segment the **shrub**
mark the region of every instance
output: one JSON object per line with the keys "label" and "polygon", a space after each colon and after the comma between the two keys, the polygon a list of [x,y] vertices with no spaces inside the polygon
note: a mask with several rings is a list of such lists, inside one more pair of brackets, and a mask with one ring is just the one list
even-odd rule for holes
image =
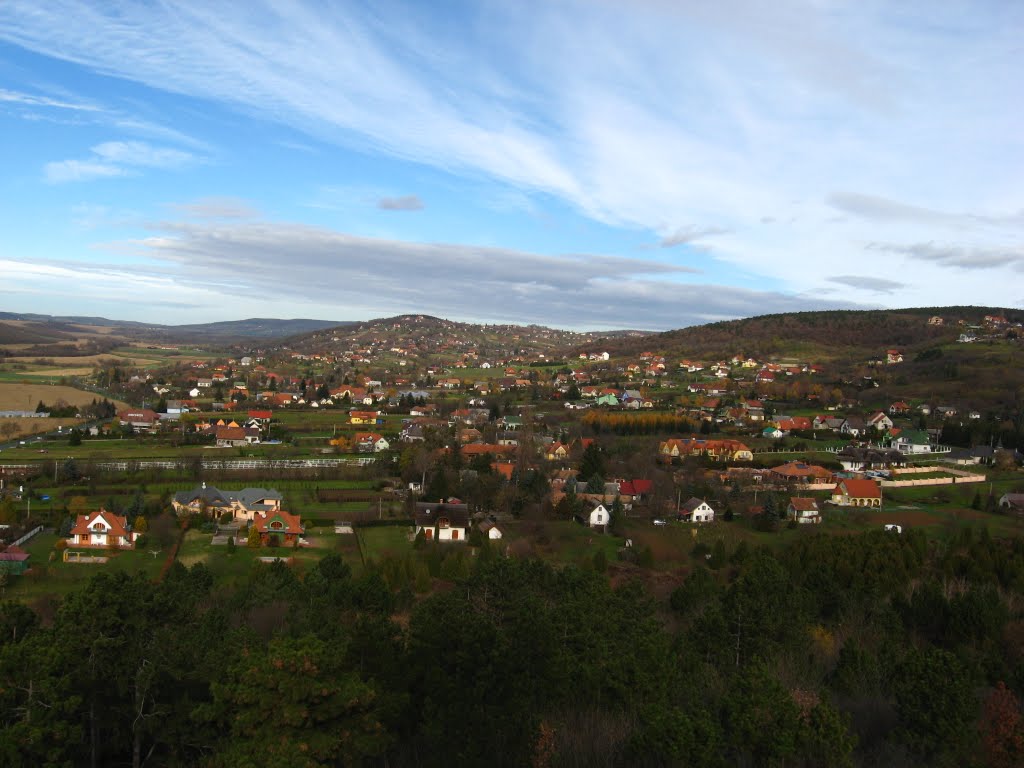
{"label": "shrub", "polygon": [[234,517],[232,512],[228,511],[220,515],[219,520],[219,524],[227,524],[232,522]]}
{"label": "shrub", "polygon": [[229,555],[235,553],[236,547],[234,536],[229,536],[227,543],[227,551]]}
{"label": "shrub", "polygon": [[63,538],[58,540],[54,545],[54,549],[58,551],[62,551],[68,548],[68,542]]}

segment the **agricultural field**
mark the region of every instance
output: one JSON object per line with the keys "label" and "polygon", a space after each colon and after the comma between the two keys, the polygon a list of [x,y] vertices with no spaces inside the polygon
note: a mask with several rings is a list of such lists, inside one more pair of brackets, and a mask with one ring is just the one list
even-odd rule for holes
{"label": "agricultural field", "polygon": [[[51,384],[12,382],[0,382],[0,410],[25,410],[34,411],[40,400],[51,406],[59,400],[63,400],[69,404],[78,406],[90,404],[94,399],[102,399],[102,397],[93,392],[77,389],[73,387]],[[118,409],[129,407],[126,403],[119,401],[112,401]]]}

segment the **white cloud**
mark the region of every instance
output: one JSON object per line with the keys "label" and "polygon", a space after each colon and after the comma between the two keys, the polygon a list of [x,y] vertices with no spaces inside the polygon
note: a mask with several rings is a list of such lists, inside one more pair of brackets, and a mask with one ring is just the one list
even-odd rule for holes
{"label": "white cloud", "polygon": [[416,195],[406,195],[395,197],[383,197],[378,200],[377,207],[382,210],[397,211],[417,211],[421,210],[425,207],[423,201]]}
{"label": "white cloud", "polygon": [[92,157],[82,160],[74,159],[47,163],[44,167],[44,178],[50,183],[63,183],[135,175],[138,168],[176,169],[199,161],[192,153],[170,148],[158,148],[141,141],[112,141],[99,144],[91,148]]}
{"label": "white cloud", "polygon": [[101,107],[82,102],[74,102],[43,95],[31,94],[0,88],[0,102],[13,103],[33,107],[48,107],[65,110],[91,112],[98,112],[102,111]]}
{"label": "white cloud", "polygon": [[131,173],[126,169],[116,165],[95,160],[73,160],[56,161],[47,163],[44,167],[44,176],[47,182],[55,184],[125,176]]}
{"label": "white cloud", "polygon": [[[827,274],[849,274],[853,263],[869,277],[888,274],[914,255],[864,249],[866,242],[927,243],[935,226],[967,229],[962,247],[988,252],[1020,234],[1023,105],[1011,73],[1022,69],[1022,16],[1014,3],[892,5],[797,0],[780,5],[747,0],[718,3],[546,1],[483,4],[470,24],[418,4],[369,10],[361,4],[202,3],[104,5],[80,0],[9,0],[0,6],[0,39],[162,90],[225,103],[256,117],[286,123],[313,137],[428,164],[471,178],[494,177],[526,191],[550,192],[601,222],[649,230],[671,243],[682,220],[717,232],[714,259],[796,291],[814,291]],[[980,293],[972,281],[953,283],[940,275],[956,261],[932,258],[935,268],[885,297],[1009,302],[1016,299],[1009,271]],[[845,284],[852,295],[875,299],[876,289],[863,281]]]}
{"label": "white cloud", "polygon": [[144,142],[138,141],[109,141],[92,147],[91,151],[106,161],[123,165],[162,168],[179,168],[195,161],[195,156],[187,152],[171,148],[154,147]]}
{"label": "white cloud", "polygon": [[155,234],[145,239],[106,245],[120,252],[145,257],[148,264],[160,264],[160,275],[181,273],[184,281],[226,294],[251,293],[270,283],[275,287],[264,306],[320,307],[324,316],[374,316],[405,312],[423,312],[466,320],[545,324],[573,328],[638,328],[663,329],[759,313],[853,306],[848,302],[818,300],[769,291],[756,291],[692,282],[694,270],[655,261],[589,254],[545,255],[501,248],[369,238],[306,225],[257,219],[233,220],[172,220],[149,225]]}

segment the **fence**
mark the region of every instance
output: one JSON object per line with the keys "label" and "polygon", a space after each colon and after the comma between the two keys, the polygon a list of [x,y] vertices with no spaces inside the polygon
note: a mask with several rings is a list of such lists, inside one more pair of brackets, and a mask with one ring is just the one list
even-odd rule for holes
{"label": "fence", "polygon": [[22,536],[22,537],[13,542],[13,546],[19,546],[24,543],[28,541],[32,538],[37,534],[43,530],[43,525],[38,526]]}
{"label": "fence", "polygon": [[904,468],[895,468],[891,470],[893,476],[904,476],[934,472],[943,473],[946,477],[920,479],[916,480],[911,479],[901,480],[881,480],[881,486],[891,488],[923,486],[949,485],[957,483],[970,483],[985,482],[987,478],[983,475],[975,474],[962,470],[953,469],[948,467],[928,466],[916,466]]}

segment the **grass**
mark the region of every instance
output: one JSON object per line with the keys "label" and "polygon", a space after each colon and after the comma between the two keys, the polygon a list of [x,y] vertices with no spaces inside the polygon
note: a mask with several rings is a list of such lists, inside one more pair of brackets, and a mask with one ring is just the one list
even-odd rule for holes
{"label": "grass", "polygon": [[405,526],[387,526],[383,527],[358,528],[356,534],[359,538],[364,554],[368,560],[379,561],[388,555],[400,557],[412,549],[412,544],[408,539],[409,528]]}
{"label": "grass", "polygon": [[[89,404],[95,399],[100,399],[97,394],[67,386],[51,384],[17,382],[17,377],[12,373],[13,381],[0,382],[0,410],[27,410],[34,411],[39,401],[52,405],[58,400],[63,400],[72,405],[80,406]],[[126,408],[127,404],[115,400],[115,407]]]}
{"label": "grass", "polygon": [[79,564],[63,562],[61,553],[57,553],[54,560],[48,560],[59,537],[55,534],[42,533],[33,538],[24,548],[31,554],[32,572],[12,581],[6,596],[18,600],[28,600],[49,595],[56,596],[65,595],[99,572],[113,572],[142,573],[154,579],[159,573],[165,558],[165,553],[159,553],[155,557],[147,550],[133,550],[117,551],[95,550],[95,554],[111,557],[106,564]]}
{"label": "grass", "polygon": [[193,530],[186,532],[177,560],[188,568],[200,562],[210,569],[216,583],[223,585],[235,585],[246,579],[260,557],[292,557],[299,567],[312,565],[331,552],[339,553],[354,571],[361,569],[361,562],[352,536],[342,536],[334,533],[333,528],[324,528],[307,529],[305,537],[313,546],[296,548],[290,546],[249,548],[243,538],[230,553],[228,546],[212,545],[212,535]]}

